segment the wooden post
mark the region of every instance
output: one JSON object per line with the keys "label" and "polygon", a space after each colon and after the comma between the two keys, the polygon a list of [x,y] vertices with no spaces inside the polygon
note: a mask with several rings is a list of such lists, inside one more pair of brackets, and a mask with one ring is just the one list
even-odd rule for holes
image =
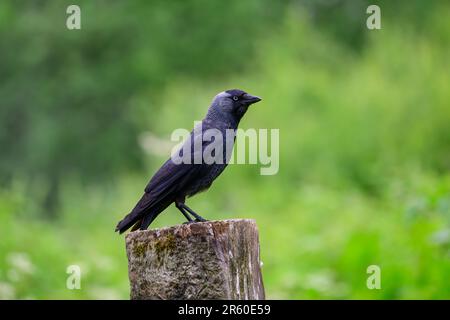
{"label": "wooden post", "polygon": [[254,220],[244,219],[231,219],[233,220],[214,221],[186,224],[160,229],[130,232],[126,237],[126,245],[129,267],[129,276],[131,291],[131,299],[264,299],[265,297],[260,267],[259,243],[257,226]]}

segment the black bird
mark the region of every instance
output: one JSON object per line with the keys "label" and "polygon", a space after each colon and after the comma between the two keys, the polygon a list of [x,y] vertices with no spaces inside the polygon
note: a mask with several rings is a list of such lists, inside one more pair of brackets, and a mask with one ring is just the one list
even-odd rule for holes
{"label": "black bird", "polygon": [[[188,157],[193,161],[185,161],[181,163],[174,161],[173,157],[166,161],[151,179],[145,189],[145,193],[130,213],[117,224],[116,231],[122,233],[133,226],[132,231],[139,229],[145,230],[160,213],[173,203],[189,222],[206,220],[196,213],[185,204],[185,199],[209,188],[214,180],[222,173],[229,161],[232,148],[234,144],[236,130],[241,119],[250,105],[260,101],[259,97],[253,96],[241,90],[234,89],[222,92],[215,96],[201,125],[201,130],[194,129],[190,134],[190,139],[186,140],[178,152],[178,156],[183,156],[183,149],[192,151]],[[227,147],[223,147],[222,161],[217,161],[213,163],[204,160],[200,163],[194,162],[195,155],[202,151],[214,141],[218,145]],[[208,129],[222,133],[222,143],[218,140],[204,141],[203,134]],[[201,150],[195,150],[194,145],[198,146],[200,140]],[[193,221],[190,215],[194,217]]]}

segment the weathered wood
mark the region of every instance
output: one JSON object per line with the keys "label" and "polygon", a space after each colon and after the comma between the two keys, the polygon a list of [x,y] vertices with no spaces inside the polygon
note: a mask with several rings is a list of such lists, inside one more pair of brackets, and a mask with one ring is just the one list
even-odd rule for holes
{"label": "weathered wood", "polygon": [[172,227],[154,230],[138,231],[130,233],[126,236],[126,247],[129,265],[129,275],[131,291],[131,299],[265,299],[264,290],[260,268],[259,242],[257,226],[254,220],[242,219],[211,221],[179,225]]}

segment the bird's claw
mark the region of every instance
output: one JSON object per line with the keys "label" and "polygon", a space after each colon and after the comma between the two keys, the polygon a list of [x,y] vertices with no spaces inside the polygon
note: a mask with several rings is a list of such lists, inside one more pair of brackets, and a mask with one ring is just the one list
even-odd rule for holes
{"label": "bird's claw", "polygon": [[185,225],[195,223],[204,222],[208,221],[208,220],[201,218],[203,219],[200,219],[196,218],[195,220],[187,221],[183,223]]}

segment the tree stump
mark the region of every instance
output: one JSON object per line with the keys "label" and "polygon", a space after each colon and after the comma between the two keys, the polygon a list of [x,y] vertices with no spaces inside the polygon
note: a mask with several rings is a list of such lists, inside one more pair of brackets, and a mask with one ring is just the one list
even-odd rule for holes
{"label": "tree stump", "polygon": [[260,268],[260,260],[258,232],[255,221],[247,219],[234,219],[219,221],[211,221],[179,225],[161,229],[130,232],[126,237],[126,244],[131,292],[131,299],[264,299],[265,295]]}

